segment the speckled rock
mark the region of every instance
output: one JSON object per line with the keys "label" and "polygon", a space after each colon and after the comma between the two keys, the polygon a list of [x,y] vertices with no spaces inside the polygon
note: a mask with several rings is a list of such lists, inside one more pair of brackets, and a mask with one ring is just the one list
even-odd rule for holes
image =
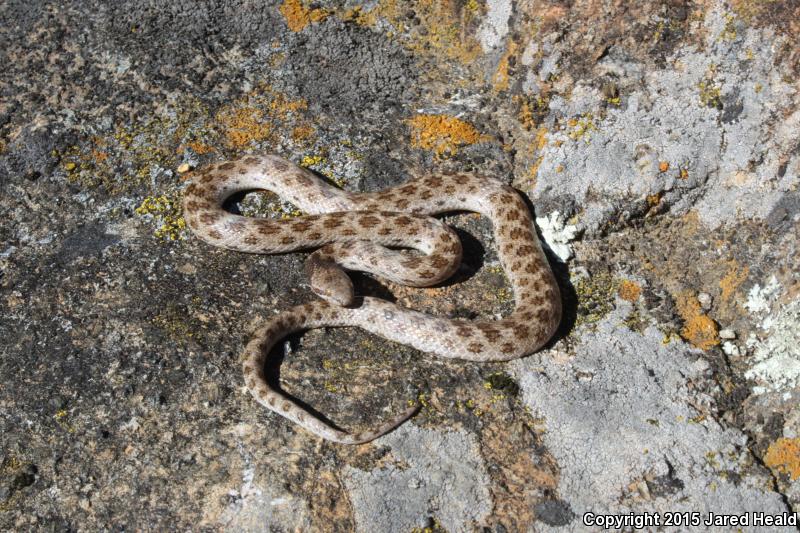
{"label": "speckled rock", "polygon": [[[777,517],[800,510],[800,311],[800,163],[799,6],[791,1],[571,3],[524,0],[216,1],[7,1],[0,4],[0,367],[0,529],[12,531],[180,530],[213,531],[584,531],[588,514],[764,512]],[[423,410],[401,429],[365,446],[345,447],[320,441],[255,403],[242,385],[238,355],[262,319],[312,297],[302,273],[304,254],[261,257],[213,249],[190,236],[180,212],[181,192],[190,173],[208,163],[251,152],[277,152],[351,190],[380,190],[426,172],[459,169],[502,178],[530,199],[562,289],[566,317],[555,339],[541,353],[504,365],[443,361],[353,329],[313,331],[286,339],[279,374],[282,388],[345,429],[362,429],[384,420],[416,398]],[[464,242],[464,261],[454,279],[439,288],[408,289],[355,274],[356,289],[445,317],[497,317],[514,306],[485,221],[468,213],[445,216]],[[298,216],[295,207],[264,193],[239,197],[230,207],[252,216]]]}

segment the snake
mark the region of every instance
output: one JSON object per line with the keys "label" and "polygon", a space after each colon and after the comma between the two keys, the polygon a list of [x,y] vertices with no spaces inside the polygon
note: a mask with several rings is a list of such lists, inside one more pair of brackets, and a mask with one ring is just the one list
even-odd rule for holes
{"label": "snake", "polygon": [[[312,412],[268,382],[265,369],[275,346],[291,333],[318,328],[354,326],[382,337],[440,357],[479,362],[506,361],[530,355],[543,347],[555,333],[561,320],[562,306],[558,285],[538,238],[530,210],[518,191],[498,179],[464,172],[431,173],[379,192],[350,192],[334,186],[307,169],[277,155],[247,155],[238,159],[210,164],[193,172],[183,196],[184,221],[193,233],[208,244],[240,252],[274,254],[313,250],[304,264],[310,287],[319,299],[292,307],[264,321],[242,351],[242,366],[246,387],[258,403],[322,438],[342,444],[363,444],[390,432],[418,412],[418,401],[384,424],[356,433],[347,432]],[[477,213],[490,219],[499,261],[514,295],[514,309],[509,315],[495,320],[453,319],[429,315],[374,296],[356,297],[347,271],[362,271],[393,282],[416,287],[437,286],[457,271],[463,252],[457,233],[434,215],[462,211]],[[297,207],[304,215],[283,219],[244,216],[225,210],[225,203],[236,193],[265,189]]]}

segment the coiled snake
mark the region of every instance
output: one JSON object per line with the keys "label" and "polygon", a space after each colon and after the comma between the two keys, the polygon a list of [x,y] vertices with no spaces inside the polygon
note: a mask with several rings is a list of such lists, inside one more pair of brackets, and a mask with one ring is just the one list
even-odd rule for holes
{"label": "coiled snake", "polygon": [[[477,361],[506,361],[533,353],[552,337],[561,319],[561,301],[558,286],[540,245],[529,210],[517,191],[497,180],[463,173],[429,175],[379,193],[352,193],[336,188],[279,156],[251,156],[211,165],[195,175],[184,193],[184,216],[193,233],[209,244],[243,252],[274,254],[319,247],[306,261],[306,274],[315,293],[324,298],[292,308],[266,321],[245,348],[243,370],[247,387],[258,402],[325,439],[348,444],[364,443],[389,432],[415,413],[415,406],[376,429],[353,435],[335,428],[269,386],[263,371],[270,349],[282,338],[296,331],[330,326],[356,326],[388,339],[443,357]],[[354,298],[352,284],[344,269],[365,271],[401,284],[421,287],[439,284],[455,272],[461,260],[461,243],[451,228],[431,216],[450,211],[474,211],[491,219],[500,261],[515,295],[515,310],[504,319],[473,321],[435,317],[374,297]],[[256,189],[270,190],[308,214],[287,220],[245,217],[224,211],[223,202],[237,192]],[[412,248],[421,253],[413,255],[395,248]]]}

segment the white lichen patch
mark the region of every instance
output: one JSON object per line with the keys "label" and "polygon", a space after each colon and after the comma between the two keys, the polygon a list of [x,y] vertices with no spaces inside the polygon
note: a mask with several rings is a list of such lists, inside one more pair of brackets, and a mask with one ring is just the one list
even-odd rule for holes
{"label": "white lichen patch", "polygon": [[540,229],[543,239],[552,251],[564,262],[568,261],[573,255],[573,250],[570,244],[575,238],[578,230],[577,226],[570,224],[566,222],[563,215],[558,211],[554,211],[545,217],[537,218],[536,222]]}
{"label": "white lichen patch", "polygon": [[480,42],[484,51],[488,53],[499,45],[509,30],[509,20],[512,10],[512,5],[511,0],[489,0],[487,3],[487,14],[478,32]]}
{"label": "white lichen patch", "polygon": [[772,276],[763,288],[758,284],[754,285],[748,293],[748,298],[744,306],[748,310],[752,313],[761,313],[769,311],[772,303],[777,297],[781,288],[780,284],[777,280],[775,276]]}
{"label": "white lichen patch", "polygon": [[768,317],[762,325],[766,334],[763,340],[756,343],[753,359],[754,365],[744,374],[748,379],[752,379],[760,384],[753,388],[753,392],[757,394],[773,390],[787,390],[796,387],[800,382],[800,300],[795,300],[780,310],[772,317]]}

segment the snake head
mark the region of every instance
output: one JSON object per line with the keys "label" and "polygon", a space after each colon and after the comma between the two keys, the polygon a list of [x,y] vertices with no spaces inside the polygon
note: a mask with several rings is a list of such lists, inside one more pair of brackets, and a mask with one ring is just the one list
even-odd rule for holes
{"label": "snake head", "polygon": [[306,273],[312,291],[321,298],[333,304],[344,307],[352,306],[354,300],[354,290],[352,281],[343,269],[333,261],[321,258],[317,253],[313,253],[308,258],[305,265]]}

